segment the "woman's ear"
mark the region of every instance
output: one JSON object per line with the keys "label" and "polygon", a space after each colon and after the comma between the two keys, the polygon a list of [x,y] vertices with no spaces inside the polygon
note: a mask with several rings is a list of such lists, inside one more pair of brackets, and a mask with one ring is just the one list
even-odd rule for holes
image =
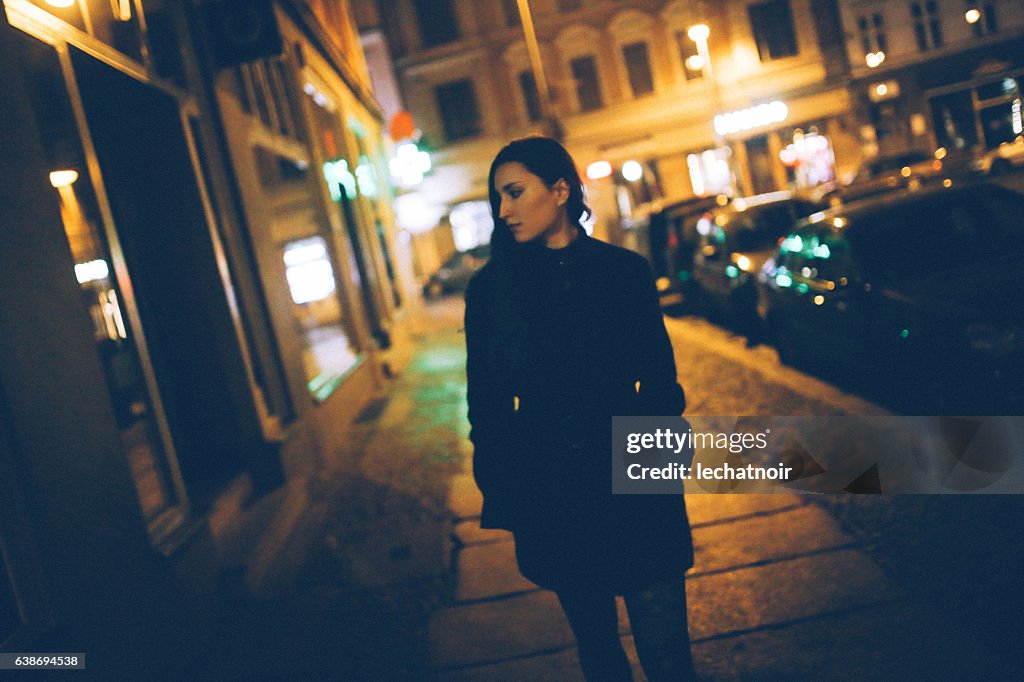
{"label": "woman's ear", "polygon": [[564,178],[561,178],[552,185],[552,189],[555,193],[560,206],[564,206],[567,202],[570,195],[570,189],[568,183]]}

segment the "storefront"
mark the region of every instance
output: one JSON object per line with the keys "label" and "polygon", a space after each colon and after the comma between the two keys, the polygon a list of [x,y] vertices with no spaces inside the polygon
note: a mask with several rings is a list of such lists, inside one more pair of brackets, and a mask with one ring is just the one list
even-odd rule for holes
{"label": "storefront", "polygon": [[883,77],[861,79],[852,87],[858,92],[866,126],[865,149],[881,155],[895,154],[915,149],[931,151],[941,147],[951,152],[973,153],[990,149],[1014,138],[1022,133],[1022,88],[1024,84],[1024,39],[1017,38],[979,48],[964,50],[932,60],[886,71]]}
{"label": "storefront", "polygon": [[0,270],[5,295],[0,303],[0,389],[5,407],[0,413],[0,639],[29,644],[38,632],[75,622],[100,655],[130,671],[140,666],[113,651],[113,633],[138,632],[140,643],[151,636],[144,623],[167,607],[154,549],[169,555],[191,534],[198,511],[223,482],[242,471],[260,440],[255,406],[247,400],[248,374],[227,294],[196,133],[204,124],[192,85],[196,76],[182,51],[184,22],[166,2],[58,3],[5,0],[0,21],[0,70],[4,75],[3,243]]}

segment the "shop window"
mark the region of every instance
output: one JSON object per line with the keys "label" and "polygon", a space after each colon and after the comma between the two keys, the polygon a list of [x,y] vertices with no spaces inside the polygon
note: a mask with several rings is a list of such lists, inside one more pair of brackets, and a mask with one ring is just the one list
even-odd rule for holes
{"label": "shop window", "polygon": [[519,26],[521,21],[518,6],[517,0],[501,0],[503,13],[506,26],[511,27]]}
{"label": "shop window", "polygon": [[754,194],[761,194],[781,189],[776,184],[772,168],[774,161],[770,154],[767,136],[758,136],[746,140],[748,164],[751,180],[753,184],[752,190]]}
{"label": "shop window", "polygon": [[888,47],[883,14],[877,12],[870,15],[862,15],[857,18],[858,33],[864,55],[878,52],[888,53]]}
{"label": "shop window", "polygon": [[572,59],[570,63],[571,72],[576,85],[576,89],[580,110],[584,112],[600,109],[603,105],[603,99],[599,83],[596,59],[592,56],[583,56]]}
{"label": "shop window", "polygon": [[413,0],[414,7],[424,47],[432,47],[456,41],[460,38],[458,26],[452,0]]}
{"label": "shop window", "polygon": [[56,53],[53,48],[18,32],[12,32],[25,59],[20,60],[33,109],[40,114],[38,126],[50,168],[50,180],[60,213],[72,260],[68,265],[80,287],[82,305],[92,323],[92,332],[98,358],[103,371],[104,385],[96,386],[94,395],[80,396],[81,400],[110,401],[123,449],[128,460],[144,519],[153,528],[163,514],[179,503],[164,445],[159,435],[153,404],[137,349],[136,324],[115,273],[114,262],[97,196],[92,184],[71,103]]}
{"label": "shop window", "polygon": [[748,13],[760,60],[764,62],[797,55],[798,51],[796,36],[790,6],[788,0],[770,0],[772,1],[753,4],[748,7]]}
{"label": "shop window", "polygon": [[930,104],[933,127],[938,145],[952,150],[962,150],[971,148],[979,144],[974,105],[970,89],[932,98]]}
{"label": "shop window", "polygon": [[798,189],[812,187],[835,179],[835,164],[833,151],[828,138],[816,133],[813,127],[806,133],[799,129],[794,132],[791,142],[780,151],[781,160],[787,171],[787,175],[790,185]]}
{"label": "shop window", "polygon": [[928,0],[924,2],[910,2],[910,14],[912,19],[917,46],[920,51],[924,51],[944,45],[941,23],[936,0]]}
{"label": "shop window", "polygon": [[482,121],[472,80],[466,79],[443,84],[435,88],[435,94],[447,141],[452,142],[479,135],[482,131]]}
{"label": "shop window", "polygon": [[519,82],[526,108],[527,115],[529,122],[534,122],[539,121],[542,117],[539,94],[535,79],[532,71],[524,71],[519,74]]}
{"label": "shop window", "polygon": [[733,194],[732,185],[732,176],[729,164],[730,149],[726,146],[718,149],[706,150],[702,152],[688,155],[687,162],[692,187],[695,194],[701,196],[724,194],[729,195]]}
{"label": "shop window", "polygon": [[622,47],[622,54],[625,64],[631,90],[634,96],[639,96],[652,93],[654,88],[647,43],[642,41],[629,44]]}
{"label": "shop window", "polygon": [[306,161],[281,156],[262,147],[255,147],[255,153],[260,181],[270,206],[271,238],[279,247],[285,275],[282,285],[287,287],[292,302],[291,313],[302,342],[302,364],[309,391],[316,399],[323,400],[339,385],[345,373],[356,365],[359,351],[355,344],[351,312],[344,308],[336,290],[335,258],[325,236],[327,231],[316,213],[308,209],[315,204],[316,180]]}
{"label": "shop window", "polygon": [[1003,143],[1013,141],[1021,131],[1021,100],[1017,98],[1014,102],[1002,103],[979,109],[979,115],[984,135],[986,149],[994,149]]}
{"label": "shop window", "polygon": [[698,79],[703,77],[704,65],[695,41],[689,38],[686,31],[677,31],[675,35],[676,42],[683,65],[684,74],[687,81]]}

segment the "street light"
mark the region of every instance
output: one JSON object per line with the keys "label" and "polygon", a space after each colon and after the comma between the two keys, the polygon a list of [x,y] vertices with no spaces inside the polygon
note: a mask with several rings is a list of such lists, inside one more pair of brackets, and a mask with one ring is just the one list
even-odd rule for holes
{"label": "street light", "polygon": [[[701,23],[690,26],[687,30],[687,37],[696,43],[698,59],[693,60],[691,67],[696,66],[698,61],[711,95],[711,117],[712,123],[721,110],[720,94],[717,81],[714,75],[708,44],[710,29],[707,24]],[[712,130],[716,153],[725,146],[724,138],[716,126],[712,125]],[[732,191],[733,179],[733,172],[730,152],[726,159],[729,179],[729,190]]]}
{"label": "street light", "polygon": [[965,13],[965,19],[967,23],[971,24],[975,24],[980,20],[981,16],[981,12],[976,8],[969,8]]}
{"label": "street light", "polygon": [[556,138],[561,138],[560,126],[553,111],[551,91],[545,73],[539,46],[528,0],[516,0],[531,67],[537,87],[542,117],[550,129],[549,134]]}

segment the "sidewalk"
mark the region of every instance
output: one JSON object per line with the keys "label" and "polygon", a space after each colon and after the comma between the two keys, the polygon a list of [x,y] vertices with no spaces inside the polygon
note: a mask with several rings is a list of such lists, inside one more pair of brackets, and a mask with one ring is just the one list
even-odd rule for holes
{"label": "sidewalk", "polygon": [[[354,424],[343,467],[305,485],[309,506],[281,552],[284,567],[265,573],[270,598],[240,601],[230,640],[216,644],[225,664],[208,669],[211,678],[256,675],[265,678],[300,676],[322,679],[391,679],[568,681],[581,680],[572,636],[552,592],[540,590],[517,573],[510,534],[479,529],[480,496],[473,482],[465,413],[464,354],[458,301],[432,307],[438,326],[422,340],[416,356],[381,399]],[[688,578],[690,628],[698,674],[709,679],[985,679],[993,677],[977,643],[942,614],[897,588],[825,511],[796,495],[694,495],[687,497],[698,559]],[[620,629],[638,681],[643,679],[620,603]]]}
{"label": "sidewalk", "polygon": [[[826,512],[797,495],[693,495],[687,497],[694,534],[697,564],[688,576],[689,618],[698,674],[711,679],[954,679],[989,677],[979,644],[931,606],[914,599],[895,586]],[[572,636],[552,592],[541,590],[518,574],[510,533],[479,528],[481,497],[472,480],[468,450],[462,473],[452,478],[447,503],[454,520],[454,600],[431,615],[428,631],[429,661],[437,681],[502,680],[581,680]],[[637,679],[643,680],[620,599],[620,630]]]}

